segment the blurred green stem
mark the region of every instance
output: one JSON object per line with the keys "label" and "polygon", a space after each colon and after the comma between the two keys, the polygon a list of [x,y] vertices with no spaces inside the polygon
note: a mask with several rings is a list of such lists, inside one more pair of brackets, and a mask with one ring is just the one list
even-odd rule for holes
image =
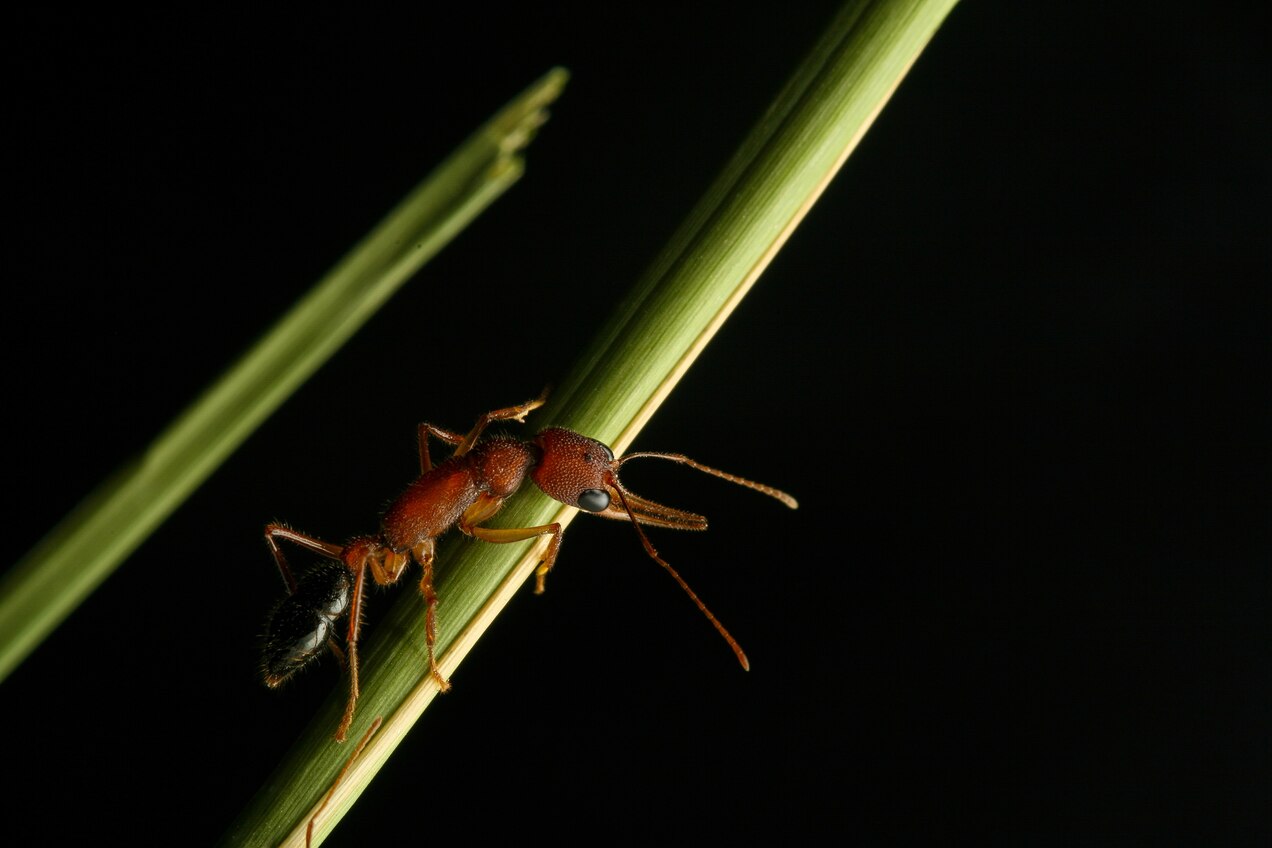
{"label": "blurred green stem", "polygon": [[0,580],[0,681],[5,677],[165,519],[285,399],[344,343],[397,289],[521,175],[525,164],[518,154],[546,118],[546,107],[560,94],[569,74],[555,68],[514,100],[475,133],[392,211],[367,237],[344,257],[264,338],[167,428],[142,457],[129,463],[98,487]]}

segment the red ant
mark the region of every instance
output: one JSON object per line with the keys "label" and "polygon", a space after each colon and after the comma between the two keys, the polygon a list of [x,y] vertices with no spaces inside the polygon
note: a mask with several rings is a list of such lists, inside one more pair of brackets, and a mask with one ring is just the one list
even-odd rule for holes
{"label": "red ant", "polygon": [[[477,443],[486,426],[499,421],[523,421],[527,414],[545,403],[546,391],[538,399],[481,415],[466,436],[424,422],[417,427],[421,474],[384,512],[379,535],[353,537],[342,547],[271,522],[264,536],[290,594],[272,612],[265,637],[263,671],[265,685],[273,688],[316,659],[326,645],[339,657],[343,656],[332,635],[338,621],[348,615],[345,641],[350,679],[350,695],[335,738],[343,742],[351,725],[359,692],[358,643],[367,573],[379,586],[397,583],[412,559],[422,566],[421,590],[425,603],[426,641],[430,673],[442,691],[450,689],[434,658],[436,597],[433,585],[435,540],[454,525],[467,535],[493,543],[517,542],[548,534],[552,537],[536,570],[536,594],[544,592],[546,578],[557,557],[563,532],[559,522],[524,528],[497,529],[482,527],[521,486],[528,475],[545,494],[560,502],[603,517],[632,521],[647,553],[670,573],[731,647],[745,670],[750,666],[740,646],[679,575],[654,549],[641,525],[687,530],[706,530],[706,518],[641,498],[623,487],[616,472],[631,459],[650,457],[667,459],[777,498],[792,509],[798,506],[794,498],[777,489],[702,465],[680,454],[640,452],[617,458],[605,444],[562,428],[547,428],[529,441],[500,435]],[[278,541],[288,541],[331,561],[310,569],[299,581],[293,576]],[[450,458],[434,467],[428,448],[429,435],[457,448]]]}

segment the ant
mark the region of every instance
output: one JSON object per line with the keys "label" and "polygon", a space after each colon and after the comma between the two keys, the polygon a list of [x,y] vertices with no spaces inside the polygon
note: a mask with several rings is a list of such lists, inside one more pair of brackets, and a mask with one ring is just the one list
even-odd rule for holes
{"label": "ant", "polygon": [[[425,604],[426,642],[430,674],[443,692],[451,688],[434,659],[437,597],[433,585],[435,540],[454,525],[467,535],[493,543],[510,543],[550,534],[551,539],[535,572],[535,594],[541,594],[559,551],[563,528],[556,522],[533,527],[500,529],[482,527],[522,485],[528,475],[545,494],[559,502],[603,517],[632,521],[647,554],[671,574],[733,650],[744,670],[750,665],[740,646],[680,576],[656,551],[641,525],[687,530],[706,530],[704,516],[657,504],[624,489],[616,474],[622,465],[636,458],[659,458],[673,461],[776,498],[794,510],[797,500],[782,491],[703,465],[680,454],[640,452],[618,457],[603,443],[563,428],[547,428],[529,440],[500,435],[478,442],[485,429],[494,422],[518,421],[546,402],[547,389],[537,399],[483,414],[465,435],[425,423],[418,425],[420,475],[384,511],[378,535],[354,537],[341,546],[296,531],[278,522],[267,525],[264,535],[289,594],[273,611],[265,629],[263,668],[264,684],[273,689],[319,657],[325,645],[349,667],[350,693],[335,739],[343,742],[351,725],[359,695],[358,645],[367,575],[378,585],[395,584],[413,560],[422,567],[421,591]],[[327,559],[296,580],[280,546],[283,540]],[[451,457],[435,466],[430,459],[429,436],[456,447]],[[340,619],[348,617],[342,653],[333,636]]]}

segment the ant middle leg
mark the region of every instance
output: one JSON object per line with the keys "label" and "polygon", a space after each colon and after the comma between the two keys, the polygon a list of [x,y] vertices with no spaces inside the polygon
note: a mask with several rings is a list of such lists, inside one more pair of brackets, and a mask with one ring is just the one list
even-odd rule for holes
{"label": "ant middle leg", "polygon": [[545,403],[548,391],[546,387],[538,398],[519,405],[488,412],[479,417],[471,430],[466,434],[448,430],[426,422],[419,423],[417,430],[417,436],[421,470],[421,474],[427,473],[433,466],[428,445],[429,436],[456,447],[454,456],[463,456],[471,449],[487,426],[493,422],[511,420],[522,422],[527,414]]}
{"label": "ant middle leg", "polygon": [[493,422],[514,420],[523,423],[526,415],[530,412],[542,406],[546,401],[549,390],[546,386],[537,398],[516,406],[508,407],[488,412],[479,417],[472,428],[464,438],[455,452],[455,456],[463,456],[472,448],[486,427]]}
{"label": "ant middle leg", "polygon": [[417,427],[418,438],[418,446],[421,474],[427,474],[433,467],[427,440],[430,435],[447,444],[458,446],[464,441],[464,435],[451,431],[446,430],[426,422],[422,422]]}
{"label": "ant middle leg", "polygon": [[425,632],[427,653],[430,675],[437,684],[441,692],[448,692],[451,687],[450,681],[442,675],[435,656],[436,630],[436,610],[438,603],[438,596],[433,585],[433,570],[435,543],[431,538],[423,541],[413,549],[412,554],[416,561],[420,563],[423,573],[420,585],[420,590],[425,603]]}

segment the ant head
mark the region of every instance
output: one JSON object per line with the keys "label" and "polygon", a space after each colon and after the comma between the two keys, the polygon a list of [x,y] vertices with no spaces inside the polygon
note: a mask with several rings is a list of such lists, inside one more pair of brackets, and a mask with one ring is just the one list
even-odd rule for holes
{"label": "ant head", "polygon": [[[706,530],[707,522],[703,516],[655,503],[626,490],[618,480],[617,469],[630,460],[640,458],[658,458],[678,463],[773,497],[791,508],[798,508],[794,497],[772,487],[703,465],[681,454],[645,452],[629,453],[617,460],[612,450],[601,442],[561,428],[550,428],[539,433],[533,441],[540,455],[531,475],[537,486],[556,501],[608,518],[631,520],[648,555],[666,569],[706,616],[733,650],[743,668],[749,668],[748,660],[739,645],[673,568],[660,556],[647,537],[642,525],[684,530]],[[541,575],[537,590],[542,591]]]}
{"label": "ant head", "polygon": [[541,455],[531,477],[543,492],[559,502],[590,512],[598,513],[607,510],[611,501],[611,490],[617,490],[616,463],[613,451],[603,443],[562,428],[549,428],[539,433],[533,440]]}

